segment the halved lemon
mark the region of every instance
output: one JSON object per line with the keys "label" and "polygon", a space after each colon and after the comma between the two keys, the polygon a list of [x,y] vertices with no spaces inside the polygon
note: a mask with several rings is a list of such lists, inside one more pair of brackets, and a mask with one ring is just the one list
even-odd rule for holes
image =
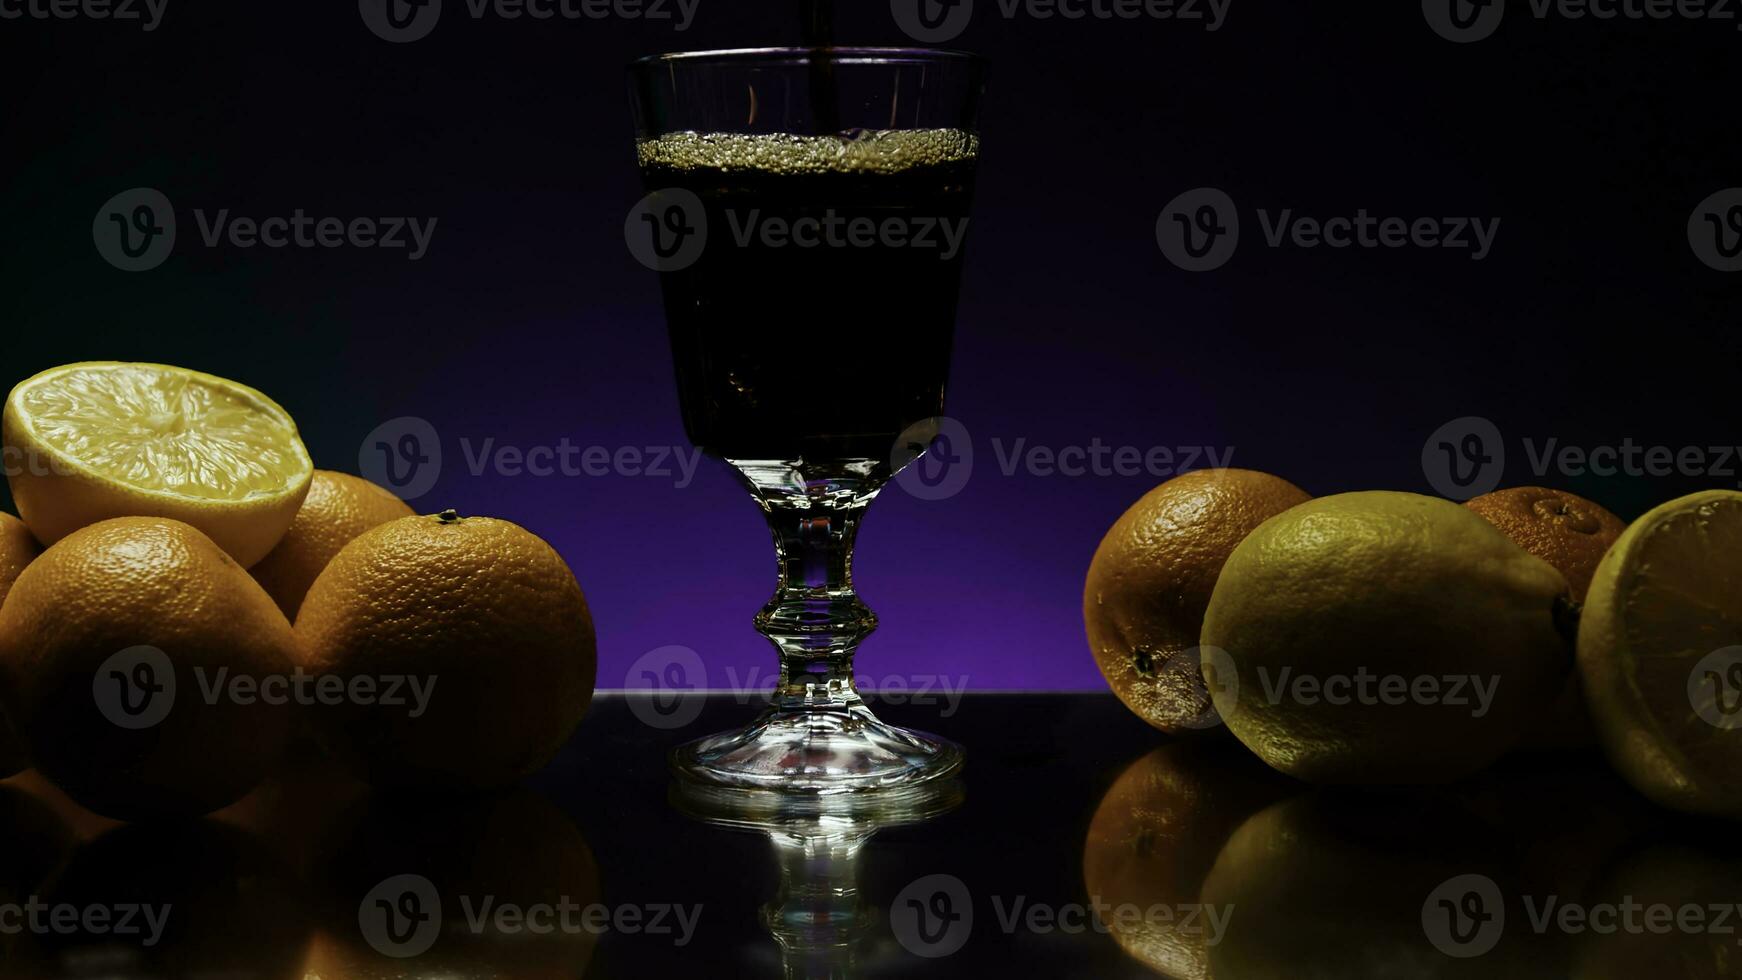
{"label": "halved lemon", "polygon": [[37,538],[48,545],[89,524],[122,515],[179,519],[203,531],[245,568],[265,556],[285,533],[309,488],[313,467],[294,423],[282,407],[258,391],[235,382],[183,368],[147,363],[85,362],[49,369],[19,384],[8,397],[0,425],[5,447],[5,469],[20,515]]}
{"label": "halved lemon", "polygon": [[1597,568],[1580,621],[1577,659],[1594,720],[1609,760],[1640,792],[1665,806],[1694,813],[1742,816],[1742,657],[1742,492],[1715,489],[1682,497],[1646,513],[1622,534]]}

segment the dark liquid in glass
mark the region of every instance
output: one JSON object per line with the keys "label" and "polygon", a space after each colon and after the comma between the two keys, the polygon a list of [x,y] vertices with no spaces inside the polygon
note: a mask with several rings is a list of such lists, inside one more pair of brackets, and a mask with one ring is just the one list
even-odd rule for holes
{"label": "dark liquid in glass", "polygon": [[[896,437],[912,424],[942,413],[977,148],[971,135],[938,130],[870,133],[839,137],[673,135],[641,143],[641,165],[648,187],[692,190],[704,204],[708,243],[693,265],[660,274],[686,430],[693,444],[717,457],[745,460],[888,459]],[[800,245],[794,232],[818,242]]]}

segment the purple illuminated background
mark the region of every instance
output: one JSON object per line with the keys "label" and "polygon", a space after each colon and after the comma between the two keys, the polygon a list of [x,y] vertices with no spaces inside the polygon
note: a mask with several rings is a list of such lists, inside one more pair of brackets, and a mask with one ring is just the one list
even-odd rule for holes
{"label": "purple illuminated background", "polygon": [[[1709,447],[1737,441],[1735,281],[1694,260],[1684,230],[1694,204],[1738,180],[1739,131],[1700,94],[1737,90],[1732,32],[1706,24],[1553,24],[1516,16],[1490,41],[1458,47],[1431,34],[1414,4],[1382,12],[1254,0],[1215,33],[1167,22],[1005,21],[992,4],[957,43],[992,57],[982,177],[971,237],[949,409],[973,434],[974,474],[957,497],[929,503],[892,488],[872,509],[861,536],[857,582],[884,624],[860,651],[867,679],[939,674],[979,689],[1100,687],[1080,630],[1081,577],[1104,528],[1160,477],[1003,475],[999,446],[1209,447],[1322,494],[1366,487],[1428,491],[1419,456],[1427,435],[1456,416],[1484,415],[1508,435],[1507,483],[1545,483],[1588,494],[1627,517],[1680,492],[1738,481],[1720,474],[1607,479],[1533,470],[1522,440]],[[773,589],[772,549],[757,509],[721,465],[707,460],[686,489],[673,478],[471,475],[464,445],[683,446],[656,282],[623,247],[622,218],[638,197],[622,65],[637,53],[794,40],[787,4],[703,6],[689,32],[638,22],[473,21],[456,2],[430,38],[394,47],[368,34],[350,3],[323,10],[187,1],[149,36],[108,24],[8,24],[46,58],[0,63],[11,104],[3,126],[5,378],[87,357],[162,360],[233,376],[270,392],[296,414],[319,466],[355,471],[366,434],[399,415],[426,418],[440,434],[445,466],[419,507],[509,517],[548,538],[568,558],[592,601],[601,637],[601,686],[617,687],[641,653],[675,643],[701,652],[715,687],[774,665],[749,619]],[[193,212],[439,217],[428,257],[378,251],[205,248]],[[1316,215],[1500,216],[1495,253],[1267,248],[1256,208]],[[182,239],[163,268],[130,276],[105,266],[91,245],[91,214],[111,195],[137,185],[159,188],[176,204]],[[1174,194],[1206,184],[1227,190],[1242,207],[1242,250],[1224,270],[1188,276],[1155,247],[1155,216]],[[882,2],[845,9],[841,37],[855,43],[903,43]],[[840,302],[901,308],[899,295],[870,282]],[[779,303],[780,282],[748,283]]]}

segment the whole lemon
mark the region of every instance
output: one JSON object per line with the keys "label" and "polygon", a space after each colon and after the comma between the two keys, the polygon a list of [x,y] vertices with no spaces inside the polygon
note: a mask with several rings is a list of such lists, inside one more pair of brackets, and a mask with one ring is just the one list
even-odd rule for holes
{"label": "whole lemon", "polygon": [[1507,750],[1547,711],[1571,664],[1562,631],[1568,587],[1559,571],[1524,551],[1472,512],[1448,501],[1414,494],[1376,491],[1335,495],[1304,503],[1262,524],[1233,551],[1212,594],[1201,637],[1203,669],[1219,674],[1211,688],[1217,709],[1233,734],[1271,766],[1307,781],[1339,783],[1422,783],[1455,779],[1481,769]]}
{"label": "whole lemon", "polygon": [[288,698],[268,698],[265,681],[290,675],[300,657],[290,625],[249,575],[207,536],[187,524],[164,518],[114,518],[73,532],[43,553],[20,574],[0,613],[0,667],[9,708],[34,766],[82,806],[103,815],[126,820],[205,813],[233,802],[251,789],[280,758],[291,722]]}
{"label": "whole lemon", "polygon": [[249,571],[289,618],[294,619],[310,586],[329,562],[348,543],[363,532],[394,519],[416,515],[413,509],[392,493],[360,477],[316,469],[306,497],[286,533],[273,550]]}
{"label": "whole lemon", "polygon": [[477,790],[503,787],[541,768],[570,737],[590,704],[596,670],[596,641],[590,612],[576,578],[555,550],[540,538],[508,521],[448,513],[402,518],[379,526],[355,538],[329,563],[306,595],[295,626],[317,673],[342,680],[347,694],[322,726],[335,747],[374,785],[427,790]]}
{"label": "whole lemon", "polygon": [[1290,482],[1265,473],[1241,469],[1210,469],[1181,474],[1145,494],[1114,523],[1099,545],[1086,578],[1083,605],[1088,644],[1105,679],[1123,703],[1151,725],[1170,734],[1212,727],[1218,722],[1195,655],[1206,607],[1225,560],[1244,536],[1268,518],[1311,498]]}

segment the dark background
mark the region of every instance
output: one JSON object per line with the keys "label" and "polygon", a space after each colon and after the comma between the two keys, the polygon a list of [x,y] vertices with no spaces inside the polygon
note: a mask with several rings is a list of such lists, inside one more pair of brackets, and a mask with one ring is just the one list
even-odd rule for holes
{"label": "dark background", "polygon": [[[1503,483],[1560,485],[1631,516],[1693,488],[1739,485],[1735,459],[1728,473],[1603,479],[1532,470],[1523,444],[1717,446],[1736,443],[1737,277],[1708,269],[1691,252],[1685,227],[1696,203],[1742,181],[1737,22],[1537,19],[1516,3],[1493,38],[1460,46],[1434,34],[1416,3],[1234,2],[1220,31],[1170,20],[1007,20],[985,0],[953,45],[991,58],[981,169],[948,410],[973,433],[974,473],[960,495],[929,503],[892,488],[861,536],[860,587],[886,623],[859,661],[870,683],[939,675],[977,689],[1099,687],[1079,623],[1082,573],[1104,528],[1160,477],[1003,475],[994,444],[1209,447],[1321,494],[1374,487],[1430,492],[1421,450],[1436,428],[1465,415],[1493,421],[1508,451]],[[476,20],[455,0],[427,39],[394,46],[367,31],[354,3],[170,2],[158,29],[86,20],[0,20],[0,380],[78,359],[160,360],[234,377],[274,395],[298,420],[318,466],[356,472],[366,435],[399,416],[429,420],[446,456],[439,483],[414,505],[510,518],[549,538],[572,563],[594,606],[601,635],[601,687],[642,686],[630,665],[656,647],[691,646],[710,667],[700,686],[727,687],[773,662],[748,620],[773,587],[769,543],[753,506],[721,465],[706,460],[691,487],[668,477],[472,476],[461,445],[684,446],[655,279],[624,248],[623,217],[638,198],[623,64],[645,52],[796,42],[796,4],[702,1],[690,30],[636,20]],[[1451,250],[1265,249],[1254,210],[1319,216],[1501,217],[1498,240],[1485,262]],[[438,217],[428,256],[412,263],[404,250],[204,248],[193,210],[239,216]],[[1218,186],[1239,202],[1246,237],[1228,267],[1196,275],[1172,267],[1155,244],[1156,215],[1178,192]],[[107,265],[92,244],[92,216],[117,192],[153,186],[175,203],[180,230],[175,254],[157,270],[126,274]],[[844,3],[838,36],[846,43],[906,43],[884,2]],[[900,305],[900,296],[870,282],[840,302]],[[779,303],[780,282],[754,284]]]}

